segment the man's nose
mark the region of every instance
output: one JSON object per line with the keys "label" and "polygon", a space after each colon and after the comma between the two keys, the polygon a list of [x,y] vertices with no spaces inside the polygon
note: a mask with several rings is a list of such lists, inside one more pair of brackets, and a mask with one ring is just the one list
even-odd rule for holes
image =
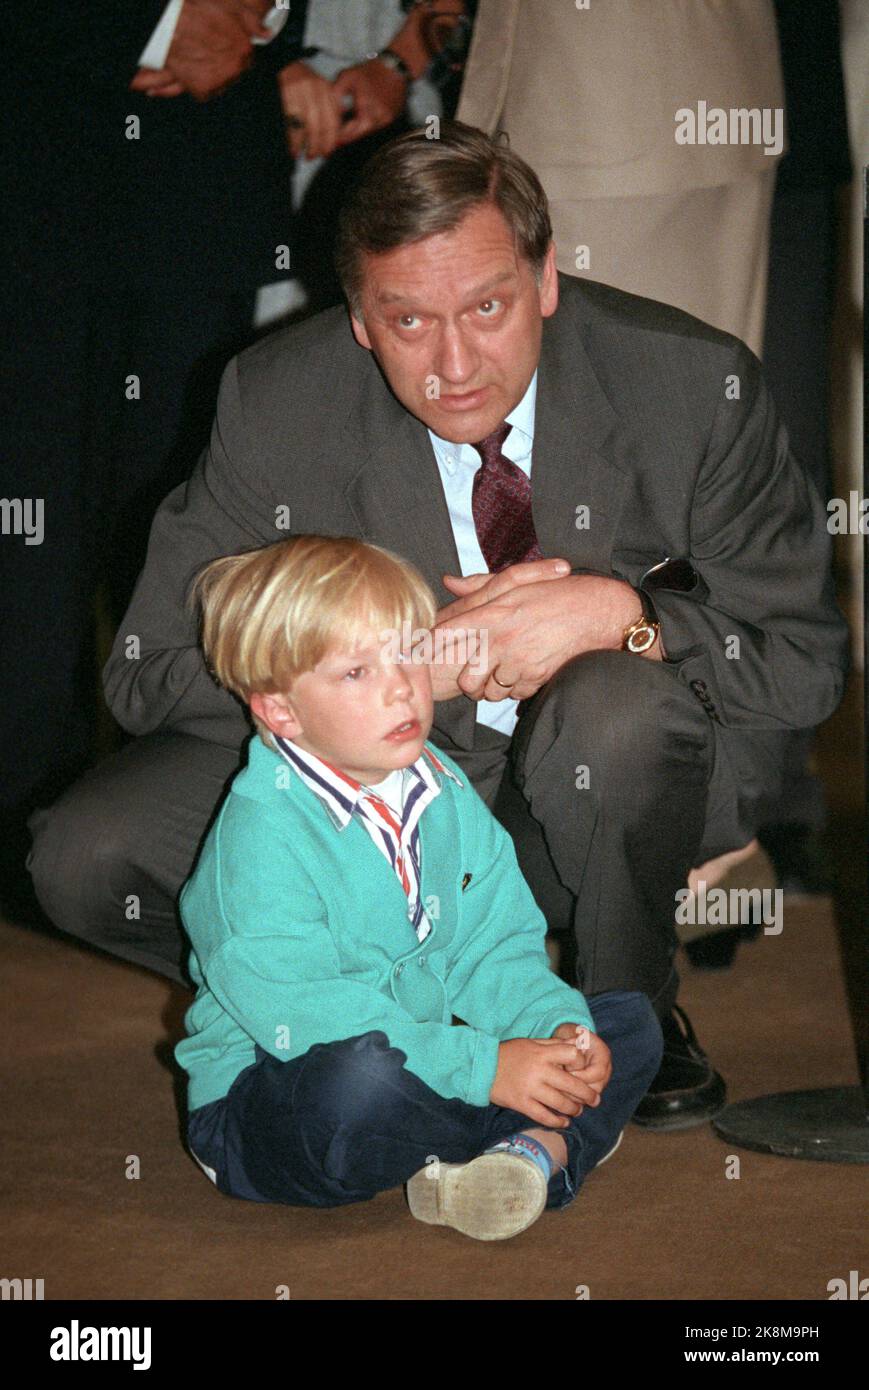
{"label": "man's nose", "polygon": [[461,384],[472,379],[477,370],[478,360],[475,348],[466,338],[462,328],[458,325],[448,325],[443,331],[439,342],[435,365],[435,372],[449,384]]}

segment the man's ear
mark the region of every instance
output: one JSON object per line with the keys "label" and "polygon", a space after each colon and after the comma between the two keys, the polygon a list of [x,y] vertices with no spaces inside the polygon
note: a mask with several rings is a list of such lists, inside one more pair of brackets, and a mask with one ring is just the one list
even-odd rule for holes
{"label": "man's ear", "polygon": [[359,344],[370,351],[372,350],[372,345],[362,320],[351,312],[351,325],[354,336]]}
{"label": "man's ear", "polygon": [[251,711],[275,734],[292,740],[303,730],[288,698],[284,694],[251,694],[249,703]]}
{"label": "man's ear", "polygon": [[548,317],[555,313],[558,305],[558,285],[555,242],[551,241],[544,262],[539,290],[541,317]]}

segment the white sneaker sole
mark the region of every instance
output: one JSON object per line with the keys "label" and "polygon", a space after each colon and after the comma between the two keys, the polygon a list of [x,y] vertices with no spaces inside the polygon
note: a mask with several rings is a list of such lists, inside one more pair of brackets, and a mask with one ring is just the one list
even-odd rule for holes
{"label": "white sneaker sole", "polygon": [[595,1166],[596,1167],[600,1166],[613,1156],[613,1155],[621,1145],[624,1134],[624,1130],[622,1130],[612,1148],[599,1160]]}
{"label": "white sneaker sole", "polygon": [[547,1205],[548,1183],[541,1169],[532,1161],[505,1151],[482,1155],[465,1164],[438,1163],[419,1170],[406,1184],[408,1202],[412,1216],[425,1223],[449,1226],[474,1239],[483,1240],[505,1239],[520,1233],[536,1221]]}

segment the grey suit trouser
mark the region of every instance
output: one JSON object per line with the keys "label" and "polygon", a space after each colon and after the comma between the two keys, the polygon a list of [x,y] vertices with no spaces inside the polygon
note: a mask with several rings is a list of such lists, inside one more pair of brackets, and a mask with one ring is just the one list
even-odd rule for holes
{"label": "grey suit trouser", "polygon": [[[435,731],[431,737],[457,761],[513,837],[521,867],[551,927],[574,930],[576,983],[589,995],[620,989],[646,992],[661,1017],[676,998],[674,899],[693,865],[750,841],[768,795],[774,795],[783,734],[740,734],[715,725],[695,695],[667,665],[616,652],[594,652],[573,660],[522,708],[513,739],[478,724],[474,751],[458,750]],[[35,843],[28,860],[39,901],[57,927],[99,948],[186,983],[187,947],[176,909],[177,896],[241,758],[239,750],[184,733],[157,732],[136,739],[89,771],[52,806],[35,811],[29,822]]]}

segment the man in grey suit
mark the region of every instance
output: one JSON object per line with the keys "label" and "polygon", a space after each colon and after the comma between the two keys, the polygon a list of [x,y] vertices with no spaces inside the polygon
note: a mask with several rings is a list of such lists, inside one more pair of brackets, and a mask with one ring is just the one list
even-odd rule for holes
{"label": "man in grey suit", "polygon": [[403,135],[373,158],[344,211],[335,258],[349,304],[275,334],[233,360],[225,372],[211,443],[186,483],[167,496],[153,522],[147,560],[104,672],[106,696],[118,723],[138,737],[31,821],[35,842],[29,862],[41,903],[58,926],[113,953],[182,979],[183,946],[174,903],[249,731],[242,708],[205,670],[186,591],[198,567],[215,556],[272,542],[288,531],[354,535],[397,551],[417,565],[441,599],[440,630],[469,629],[485,636],[485,659],[436,663],[434,741],[456,758],[514,837],[521,865],[551,925],[574,928],[577,981],[586,993],[639,988],[651,998],[666,1035],[663,1066],[635,1118],[655,1128],[680,1128],[709,1119],[724,1103],[724,1088],[676,1003],[674,904],[691,868],[748,842],[776,783],[785,733],[826,719],[842,695],[847,631],[833,599],[824,509],[777,422],[757,360],[741,342],[671,307],[557,273],[545,196],[534,173],[505,145],[457,124]]}

